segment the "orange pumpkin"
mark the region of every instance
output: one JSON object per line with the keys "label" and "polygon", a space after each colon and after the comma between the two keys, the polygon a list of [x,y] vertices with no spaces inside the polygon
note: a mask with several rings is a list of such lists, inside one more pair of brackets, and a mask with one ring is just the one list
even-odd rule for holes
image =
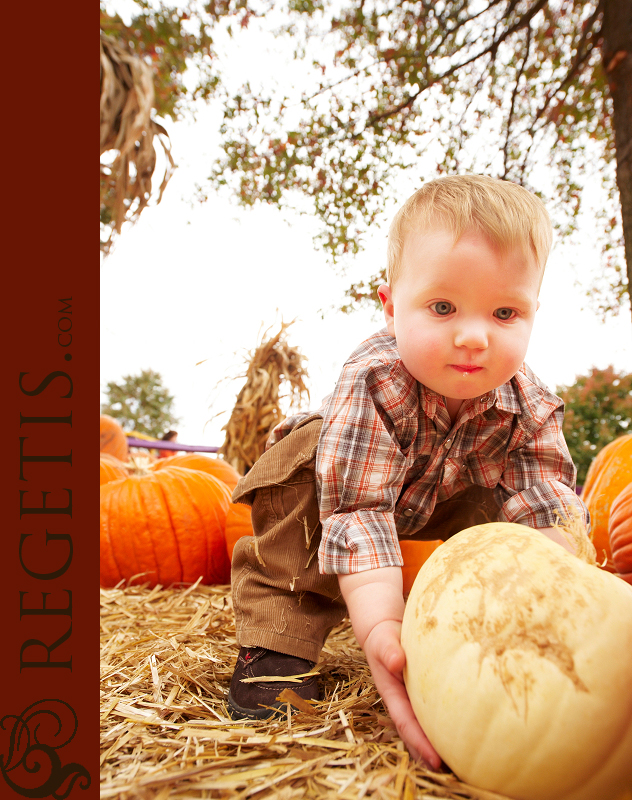
{"label": "orange pumpkin", "polygon": [[232,556],[235,544],[241,537],[249,535],[253,535],[253,530],[251,518],[251,506],[241,503],[231,503],[226,519],[225,533],[225,537],[229,559],[232,561]]}
{"label": "orange pumpkin", "polygon": [[224,536],[226,517],[230,504],[230,495],[226,485],[207,473],[178,467],[171,467],[104,484],[101,488],[100,517],[100,577],[102,586],[114,586],[124,579],[130,583],[147,583],[151,586],[194,582],[201,577],[204,584],[228,583],[230,579],[230,566]]}
{"label": "orange pumpkin", "polygon": [[122,461],[126,461],[128,457],[128,448],[127,439],[122,428],[114,418],[105,414],[100,414],[100,451],[109,453]]}
{"label": "orange pumpkin", "polygon": [[609,537],[614,567],[617,573],[625,580],[632,584],[632,482],[630,482],[614,500],[611,507],[609,525]]}
{"label": "orange pumpkin", "polygon": [[128,472],[124,464],[112,455],[105,453],[100,453],[100,484],[102,485],[111,481],[126,477],[128,476]]}
{"label": "orange pumpkin", "polygon": [[171,466],[183,467],[202,471],[212,475],[225,483],[229,488],[232,493],[240,477],[239,473],[227,462],[220,458],[213,458],[195,453],[184,453],[157,460],[150,468],[156,470]]}
{"label": "orange pumpkin", "polygon": [[588,508],[591,518],[591,537],[597,552],[597,559],[600,563],[606,555],[607,559],[606,567],[612,571],[612,559],[608,531],[611,506],[616,497],[632,480],[632,434],[627,434],[612,441],[600,451],[590,465],[582,492],[582,498]]}
{"label": "orange pumpkin", "polygon": [[433,552],[442,544],[442,540],[433,540],[425,541],[400,539],[399,542],[404,564],[402,569],[403,581],[403,591],[404,595],[409,594],[415,579],[421,567]]}

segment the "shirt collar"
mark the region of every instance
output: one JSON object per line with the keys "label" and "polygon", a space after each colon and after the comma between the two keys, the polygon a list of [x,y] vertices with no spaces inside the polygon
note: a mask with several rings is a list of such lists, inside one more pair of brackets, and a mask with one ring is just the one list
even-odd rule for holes
{"label": "shirt collar", "polygon": [[433,419],[436,417],[438,409],[443,403],[440,395],[426,387],[426,386],[418,382],[420,400],[422,408],[427,417]]}
{"label": "shirt collar", "polygon": [[511,381],[506,382],[495,390],[497,408],[503,411],[514,414],[522,414],[522,409],[519,400],[517,387]]}
{"label": "shirt collar", "polygon": [[[468,417],[471,418],[486,411],[494,406],[503,411],[514,414],[521,414],[521,409],[516,390],[510,381],[496,389],[492,390],[481,396],[466,401],[464,408],[468,413]],[[430,418],[435,418],[439,408],[444,406],[444,402],[440,395],[419,383],[420,389],[420,400],[424,413]]]}

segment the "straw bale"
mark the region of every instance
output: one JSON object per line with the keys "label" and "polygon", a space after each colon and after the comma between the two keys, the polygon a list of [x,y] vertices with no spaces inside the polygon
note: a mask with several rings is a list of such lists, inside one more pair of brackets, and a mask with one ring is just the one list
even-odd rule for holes
{"label": "straw bale", "polygon": [[222,428],[226,433],[225,440],[219,452],[242,475],[250,468],[264,451],[266,441],[271,430],[286,417],[282,409],[282,401],[289,401],[289,407],[298,410],[310,396],[306,385],[307,373],[304,365],[305,359],[298,348],[288,345],[287,330],[292,323],[282,323],[276,335],[268,335],[269,331],[264,332],[261,343],[247,355],[247,367],[244,375],[245,381],[237,397],[235,405],[227,424]]}
{"label": "straw bale", "polygon": [[[500,796],[465,785],[449,772],[434,773],[410,759],[377,693],[366,662],[347,619],[330,634],[318,665],[325,697],[320,702],[289,705],[277,720],[248,723],[229,719],[226,707],[228,688],[237,653],[231,595],[228,586],[203,586],[198,583],[185,588],[126,586],[101,591],[101,798],[149,800],[219,798],[292,800],[297,797],[335,800],[447,798],[451,800],[502,800]],[[283,699],[292,700],[291,690],[285,690]]]}

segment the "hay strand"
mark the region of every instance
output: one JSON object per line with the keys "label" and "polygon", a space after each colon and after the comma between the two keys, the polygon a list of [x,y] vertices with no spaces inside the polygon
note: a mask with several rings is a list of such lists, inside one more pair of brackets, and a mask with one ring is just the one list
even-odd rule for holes
{"label": "hay strand", "polygon": [[183,590],[133,586],[101,590],[101,796],[103,800],[229,798],[281,798],[312,798],[332,800],[447,798],[451,800],[503,800],[497,795],[467,786],[449,772],[433,773],[410,759],[378,696],[365,659],[347,620],[330,634],[319,664],[324,692],[323,700],[292,708],[292,690],[284,690],[279,699],[288,703],[284,715],[275,720],[249,723],[229,719],[225,702],[237,653],[230,590],[224,586],[203,586],[198,583]]}
{"label": "hay strand", "polygon": [[[575,549],[575,555],[583,561],[593,566],[597,565],[596,554],[596,550],[586,530],[586,527],[578,512],[574,516],[559,521],[554,526]],[[605,563],[599,566],[606,566]]]}

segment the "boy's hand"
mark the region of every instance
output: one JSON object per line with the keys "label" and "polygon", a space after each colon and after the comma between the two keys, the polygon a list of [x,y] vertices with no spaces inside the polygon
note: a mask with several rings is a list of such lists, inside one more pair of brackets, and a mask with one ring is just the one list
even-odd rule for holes
{"label": "boy's hand", "polygon": [[375,626],[365,641],[363,648],[378,691],[386,706],[399,734],[413,757],[418,760],[422,760],[432,768],[438,770],[441,765],[441,759],[425,735],[413,711],[403,680],[402,671],[405,661],[405,655],[400,643],[401,624],[388,620]]}
{"label": "boy's hand", "polygon": [[405,662],[405,655],[400,643],[401,622],[404,609],[401,568],[390,567],[346,575],[339,575],[340,585],[357,639],[364,651],[378,691],[386,706],[400,736],[414,758],[423,760],[434,769],[440,769],[441,759],[423,732],[413,712],[403,680],[402,672]]}

